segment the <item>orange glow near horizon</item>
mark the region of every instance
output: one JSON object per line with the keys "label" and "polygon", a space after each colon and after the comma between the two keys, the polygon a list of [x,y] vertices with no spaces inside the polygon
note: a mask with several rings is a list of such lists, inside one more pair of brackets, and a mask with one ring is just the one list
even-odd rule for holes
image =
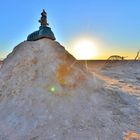
{"label": "orange glow near horizon", "polygon": [[126,50],[125,47],[121,46],[122,45],[118,46],[117,45],[113,47],[112,46],[114,45],[110,44],[109,44],[104,41],[98,39],[94,37],[89,36],[87,37],[82,37],[76,38],[72,40],[67,44],[64,46],[66,46],[66,50],[71,54],[78,60],[107,60],[110,56],[115,55],[117,55],[125,58],[125,60],[134,60],[134,59],[136,55],[138,50],[135,50],[131,48]]}
{"label": "orange glow near horizon", "polygon": [[[84,36],[86,37],[81,36],[79,37],[73,37],[76,39],[73,39],[66,43],[64,43],[65,45],[64,44],[65,49],[77,59],[80,60],[107,60],[110,56],[115,55],[117,55],[125,57],[126,60],[134,60],[138,51],[139,50],[132,48],[128,48],[126,51],[126,46],[117,46],[119,45],[114,46],[111,44],[109,44],[104,41],[94,37],[90,36]],[[2,60],[6,58],[9,53],[12,53],[9,51],[2,51],[4,52],[0,52],[0,60]],[[140,60],[140,55],[139,58]]]}

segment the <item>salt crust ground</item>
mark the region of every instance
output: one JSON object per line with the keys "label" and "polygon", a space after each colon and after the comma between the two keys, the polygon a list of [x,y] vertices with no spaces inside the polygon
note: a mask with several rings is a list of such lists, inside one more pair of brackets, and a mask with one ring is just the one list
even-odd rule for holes
{"label": "salt crust ground", "polygon": [[[84,67],[80,62],[75,60],[59,43],[46,39],[33,42],[24,42],[18,45],[9,56],[5,59],[1,69],[0,70],[0,140],[122,140],[126,133],[133,132],[140,133],[139,123],[140,121],[140,113],[139,102],[140,87],[139,80],[140,70],[128,72],[121,67],[122,71],[118,69],[114,72],[113,68],[108,68],[96,71],[92,71]],[[136,86],[136,88],[130,90],[132,86]],[[140,69],[139,63],[135,65]],[[125,88],[126,84],[130,88]],[[54,92],[51,88],[55,88]],[[131,67],[127,66],[130,70]],[[134,74],[136,79],[134,80]]]}

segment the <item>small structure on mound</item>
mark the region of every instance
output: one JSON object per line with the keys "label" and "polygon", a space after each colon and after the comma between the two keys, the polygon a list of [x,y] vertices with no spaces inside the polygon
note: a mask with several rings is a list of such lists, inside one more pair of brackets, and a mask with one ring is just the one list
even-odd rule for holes
{"label": "small structure on mound", "polygon": [[54,40],[55,40],[55,37],[52,31],[51,32],[51,28],[47,26],[49,25],[47,21],[47,14],[44,9],[43,12],[41,14],[41,19],[39,21],[41,25],[39,28],[39,30],[32,33],[27,37],[27,41],[34,41],[38,40],[42,38],[48,38]]}

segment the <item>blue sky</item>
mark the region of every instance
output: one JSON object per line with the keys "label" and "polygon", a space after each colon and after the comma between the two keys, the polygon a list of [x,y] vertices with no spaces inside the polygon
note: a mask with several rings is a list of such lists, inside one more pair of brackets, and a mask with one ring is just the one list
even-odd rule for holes
{"label": "blue sky", "polygon": [[39,25],[38,20],[40,18],[40,14],[43,8],[47,10],[48,16],[48,21],[56,37],[59,42],[67,47],[70,47],[70,43],[76,38],[83,36],[90,36],[98,42],[101,54],[105,57],[110,54],[117,54],[129,56],[130,58],[133,57],[140,48],[140,0],[66,0],[23,0],[25,1],[17,0],[6,0],[2,1],[1,0],[0,9],[0,57],[3,57],[10,52],[13,48],[15,46],[26,39],[27,35],[38,29]]}

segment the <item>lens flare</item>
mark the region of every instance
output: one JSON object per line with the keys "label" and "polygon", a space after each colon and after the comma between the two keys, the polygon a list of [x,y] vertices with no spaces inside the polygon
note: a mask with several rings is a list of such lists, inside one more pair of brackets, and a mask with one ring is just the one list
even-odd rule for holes
{"label": "lens flare", "polygon": [[51,85],[49,88],[49,92],[54,93],[58,90],[57,89],[55,85]]}

